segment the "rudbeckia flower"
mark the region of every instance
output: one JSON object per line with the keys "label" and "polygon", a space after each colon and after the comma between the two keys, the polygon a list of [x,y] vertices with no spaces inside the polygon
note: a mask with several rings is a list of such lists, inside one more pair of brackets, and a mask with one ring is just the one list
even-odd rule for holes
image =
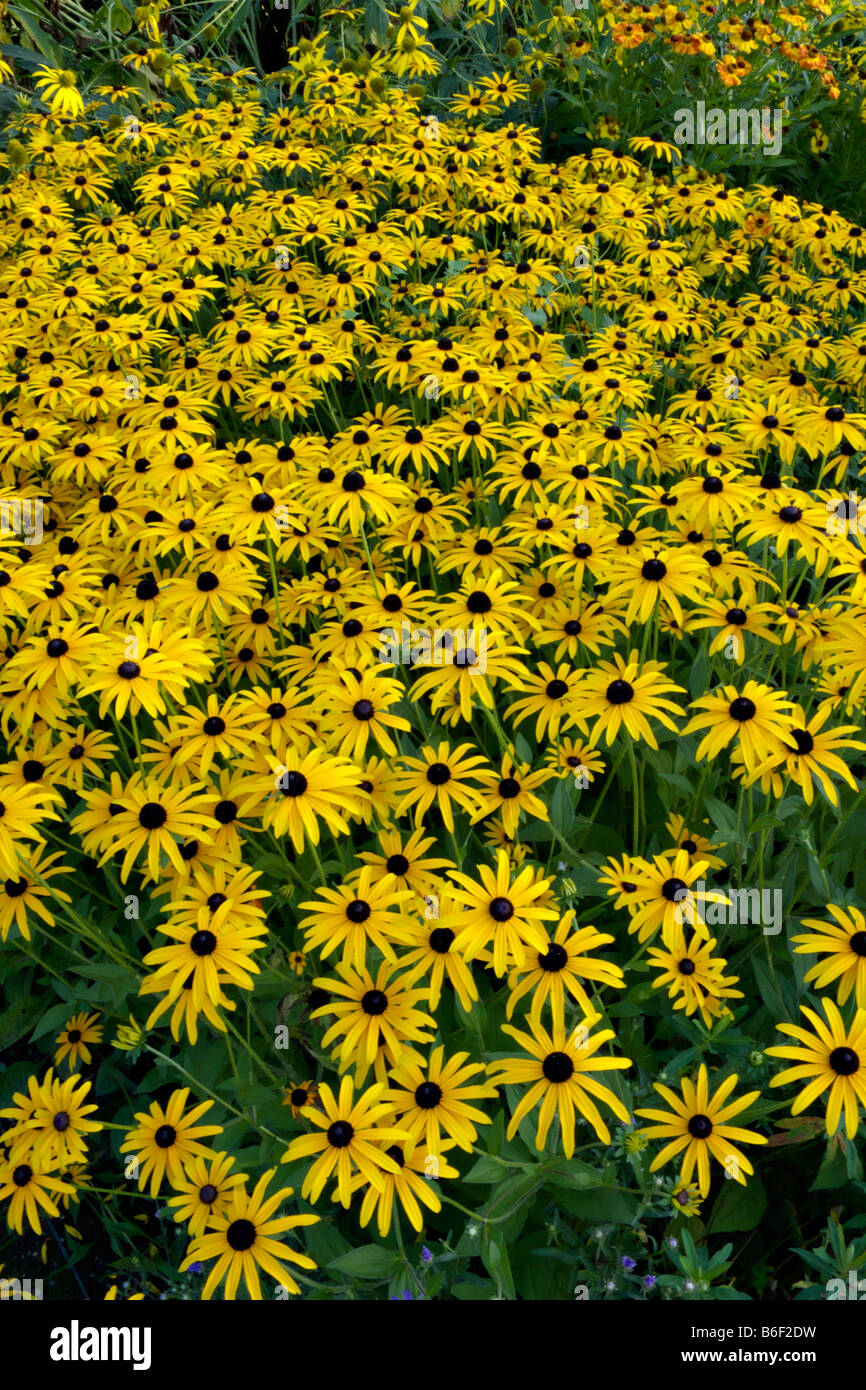
{"label": "rudbeckia flower", "polygon": [[812,1033],[797,1024],[777,1024],[777,1030],[794,1039],[796,1045],[787,1044],[766,1048],[768,1055],[792,1061],[796,1064],[775,1075],[769,1084],[773,1087],[797,1081],[807,1081],[806,1085],[792,1104],[792,1114],[799,1114],[827,1090],[826,1130],[829,1136],[837,1133],[844,1109],[844,1129],[849,1140],[854,1138],[858,1129],[860,1104],[866,1105],[866,1088],[863,1064],[866,1059],[866,1011],[858,1008],[850,1026],[846,1026],[836,1005],[826,997],[822,1000],[826,1022],[812,1009],[801,1005],[801,1011],[812,1027]]}
{"label": "rudbeckia flower", "polygon": [[686,1076],[681,1079],[681,1097],[665,1085],[655,1083],[654,1088],[671,1108],[669,1112],[653,1109],[636,1109],[636,1115],[656,1122],[640,1131],[650,1137],[662,1137],[670,1140],[652,1162],[650,1171],[655,1172],[679,1153],[683,1153],[680,1182],[688,1185],[696,1166],[701,1197],[706,1197],[710,1188],[710,1156],[723,1166],[726,1175],[744,1186],[755,1170],[743,1153],[736,1147],[736,1143],[767,1144],[767,1136],[728,1123],[759,1097],[759,1091],[751,1091],[735,1100],[728,1100],[739,1081],[736,1074],[729,1075],[711,1093],[706,1065],[701,1064],[696,1084]]}
{"label": "rudbeckia flower", "polygon": [[167,1199],[175,1222],[187,1222],[189,1234],[194,1237],[202,1235],[211,1222],[212,1216],[223,1214],[230,1202],[232,1190],[248,1179],[246,1174],[231,1172],[235,1161],[231,1154],[216,1153],[209,1157],[197,1156],[189,1161],[183,1176],[172,1181],[172,1186],[180,1195]]}
{"label": "rudbeckia flower", "polygon": [[637,650],[630,652],[627,660],[616,653],[613,662],[602,662],[583,676],[576,690],[575,707],[583,725],[587,719],[597,719],[590,733],[590,746],[596,746],[606,735],[606,746],[610,747],[623,727],[631,741],[646,741],[652,749],[659,747],[649,719],[655,719],[670,731],[677,728],[673,715],[681,713],[681,706],[666,697],[674,693],[684,693],[683,688],[665,677],[665,666],[655,661],[640,661]]}
{"label": "rudbeckia flower", "polygon": [[454,832],[454,806],[474,814],[481,804],[479,790],[471,784],[477,780],[478,770],[484,766],[486,760],[473,752],[474,745],[465,743],[452,750],[447,742],[440,742],[435,749],[428,746],[421,749],[421,759],[404,757],[401,761],[406,770],[400,774],[398,784],[403,795],[395,810],[399,817],[410,807],[415,807],[416,827],[435,803],[447,829]]}
{"label": "rudbeckia flower", "polygon": [[733,685],[720,686],[719,692],[693,701],[691,707],[703,712],[694,715],[683,730],[684,734],[708,729],[698,747],[696,756],[699,761],[705,757],[715,758],[722,749],[736,740],[747,770],[750,774],[771,756],[793,728],[793,704],[784,693],[754,680],[748,680],[740,691]]}
{"label": "rudbeckia flower", "polygon": [[84,113],[84,102],[77,86],[77,77],[74,71],[43,67],[34,70],[34,82],[42,97],[49,105],[53,114],[66,118],[76,118]]}
{"label": "rudbeckia flower", "polygon": [[530,1056],[526,1059],[507,1059],[493,1065],[496,1084],[529,1085],[508,1125],[507,1138],[513,1137],[522,1119],[541,1101],[535,1148],[543,1150],[552,1121],[557,1114],[561,1124],[563,1151],[567,1158],[573,1157],[575,1142],[575,1112],[589,1123],[601,1142],[611,1143],[610,1132],[595,1102],[600,1101],[625,1124],[629,1123],[628,1111],[614,1091],[600,1082],[593,1073],[630,1068],[632,1064],[628,1058],[597,1056],[598,1049],[615,1036],[612,1029],[591,1032],[600,1017],[593,1011],[570,1033],[557,1024],[548,1032],[537,1019],[530,1018],[531,1036],[505,1023],[502,1027]]}
{"label": "rudbeckia flower", "polygon": [[791,937],[797,954],[824,955],[825,959],[812,966],[804,977],[804,983],[813,984],[820,989],[836,983],[838,1004],[844,1005],[854,990],[857,1009],[866,1009],[866,918],[860,910],[852,906],[845,908],[828,902],[826,909],[832,918],[832,922],[811,918],[804,918],[801,925],[811,928],[812,932]]}
{"label": "rudbeckia flower", "polygon": [[25,1215],[31,1230],[38,1235],[42,1234],[40,1207],[48,1217],[59,1217],[57,1199],[74,1191],[73,1186],[61,1178],[57,1165],[35,1158],[15,1163],[8,1158],[0,1160],[0,1201],[8,1201],[7,1222],[8,1228],[22,1236]]}
{"label": "rudbeckia flower", "polygon": [[613,962],[591,954],[600,948],[611,945],[616,938],[591,926],[578,927],[575,922],[575,911],[569,910],[564,914],[548,942],[545,950],[530,954],[524,970],[516,968],[509,977],[510,992],[506,1012],[510,1020],[519,1000],[532,991],[530,1018],[539,1021],[545,1005],[550,1004],[554,1028],[564,1028],[564,1011],[566,992],[573,997],[584,1014],[588,1015],[594,1011],[583,981],[590,981],[607,987],[624,988],[625,982],[621,968]]}
{"label": "rudbeckia flower", "polygon": [[486,1070],[482,1064],[469,1062],[469,1053],[457,1052],[446,1059],[444,1047],[440,1046],[433,1050],[427,1063],[407,1060],[391,1069],[391,1077],[394,1084],[387,1094],[407,1135],[403,1152],[408,1156],[417,1149],[433,1157],[440,1155],[446,1145],[442,1132],[468,1153],[477,1139],[477,1125],[491,1123],[491,1117],[469,1101],[496,1098],[496,1086],[481,1078]]}
{"label": "rudbeckia flower", "polygon": [[325,960],[342,947],[342,962],[363,970],[368,943],[379,949],[389,962],[396,963],[394,944],[407,944],[410,937],[409,905],[417,897],[411,889],[398,889],[394,875],[388,874],[375,881],[371,866],[364,866],[354,883],[342,885],[338,888],[320,887],[318,898],[299,904],[307,915],[299,919],[299,925],[305,932],[305,950],[317,950]]}
{"label": "rudbeckia flower", "polygon": [[232,1187],[225,1209],[221,1212],[213,1211],[208,1222],[210,1228],[192,1241],[179,1268],[182,1273],[193,1265],[212,1259],[217,1261],[210,1270],[202,1291],[201,1299],[208,1300],[224,1280],[224,1299],[234,1300],[242,1278],[250,1298],[255,1301],[263,1300],[258,1270],[262,1269],[281,1288],[293,1294],[300,1294],[300,1288],[284,1261],[307,1270],[317,1268],[314,1260],[279,1241],[276,1237],[296,1228],[316,1223],[320,1218],[314,1214],[277,1217],[278,1208],[293,1194],[293,1188],[283,1188],[267,1197],[267,1188],[277,1169],[272,1167],[262,1175],[251,1195],[240,1185]]}
{"label": "rudbeckia flower", "polygon": [[371,1066],[376,1065],[377,1080],[386,1081],[385,1064],[397,1064],[407,1055],[416,1055],[407,1044],[413,1042],[425,1044],[432,1040],[426,1030],[435,1026],[434,1020],[416,1005],[429,999],[429,989],[412,989],[405,976],[395,975],[395,967],[387,961],[382,961],[374,978],[366,967],[359,972],[340,962],[336,967],[338,980],[328,977],[315,980],[314,984],[339,998],[310,1013],[311,1020],[336,1014],[336,1021],[328,1028],[321,1041],[323,1049],[338,1041],[333,1053],[341,1073],[354,1064],[356,1085],[362,1085]]}
{"label": "rudbeckia flower", "polygon": [[318,846],[321,837],[320,820],[333,835],[348,833],[348,816],[355,812],[363,799],[359,794],[360,775],[354,764],[342,756],[326,756],[322,749],[302,745],[286,749],[283,762],[269,756],[270,776],[255,775],[250,781],[267,799],[263,808],[263,826],[278,837],[289,836],[296,853],[301,853],[307,841]]}
{"label": "rudbeckia flower", "polygon": [[527,952],[531,947],[543,953],[548,947],[547,935],[542,923],[557,916],[556,910],[544,902],[550,880],[528,865],[512,880],[512,868],[507,854],[501,850],[497,852],[495,870],[484,864],[477,865],[476,878],[453,869],[449,875],[456,886],[450,890],[456,910],[440,920],[442,925],[452,927],[457,933],[456,948],[468,959],[475,959],[492,942],[493,969],[501,977],[511,962],[520,970],[525,966]]}
{"label": "rudbeckia flower", "polygon": [[223,1132],[219,1125],[197,1123],[214,1104],[209,1099],[185,1111],[190,1089],[185,1087],[173,1092],[164,1108],[156,1101],[152,1102],[148,1112],[137,1112],[134,1117],[137,1124],[130,1127],[128,1137],[121,1146],[121,1152],[133,1155],[139,1190],[143,1191],[149,1180],[151,1196],[158,1194],[166,1177],[171,1181],[182,1178],[185,1164],[198,1155],[208,1155],[208,1150],[201,1140]]}
{"label": "rudbeckia flower", "polygon": [[337,1097],[324,1082],[319,1088],[320,1110],[310,1105],[301,1108],[301,1115],[312,1122],[320,1132],[300,1136],[294,1139],[282,1157],[282,1162],[291,1162],[314,1155],[319,1155],[308,1171],[301,1190],[302,1196],[315,1203],[336,1168],[337,1196],[344,1207],[348,1208],[351,1201],[353,1177],[359,1172],[378,1191],[384,1191],[385,1173],[396,1173],[400,1166],[387,1152],[386,1145],[405,1142],[410,1137],[404,1127],[380,1122],[395,1119],[395,1109],[385,1093],[384,1083],[377,1082],[355,1098],[352,1078],[344,1076]]}
{"label": "rudbeckia flower", "polygon": [[727,960],[712,955],[717,943],[715,939],[704,940],[696,932],[686,944],[685,933],[679,933],[666,948],[650,948],[647,959],[651,966],[661,972],[653,981],[653,988],[668,987],[668,997],[674,1001],[674,1009],[683,1009],[687,1017],[699,1011],[705,1027],[710,1028],[714,1021],[730,1011],[722,1001],[731,998],[743,998],[743,992],[732,988],[740,980],[735,976],[724,977],[723,971],[727,968]]}
{"label": "rudbeckia flower", "polygon": [[59,1066],[64,1060],[71,1071],[81,1062],[88,1064],[92,1059],[89,1044],[97,1044],[102,1041],[103,1027],[97,1023],[99,1013],[82,1013],[71,1016],[56,1040],[55,1063]]}

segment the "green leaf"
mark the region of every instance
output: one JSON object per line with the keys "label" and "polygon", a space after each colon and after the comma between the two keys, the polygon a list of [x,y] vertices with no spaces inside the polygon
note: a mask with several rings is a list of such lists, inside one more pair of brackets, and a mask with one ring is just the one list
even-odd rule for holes
{"label": "green leaf", "polygon": [[706,809],[714,826],[725,833],[730,839],[736,839],[737,823],[735,813],[719,799],[708,794],[705,798]]}
{"label": "green leaf", "polygon": [[30,1076],[42,1069],[29,1062],[24,1061],[15,1063],[0,1071],[0,1105],[6,1105],[11,1104],[14,1092],[27,1092],[27,1082]]}
{"label": "green leaf", "polygon": [[558,1205],[574,1215],[587,1221],[631,1224],[638,1210],[638,1201],[631,1193],[608,1187],[593,1187],[583,1191],[563,1191],[558,1194],[556,1200]]}
{"label": "green leaf", "polygon": [[51,66],[63,67],[62,53],[59,48],[23,5],[9,6],[8,13],[16,19],[32,43],[35,49],[48,59]]}
{"label": "green leaf", "polygon": [[574,811],[570,794],[570,779],[564,778],[557,781],[551,798],[549,814],[551,824],[565,839],[573,829],[574,821]]}
{"label": "green leaf", "polygon": [[480,1254],[482,1261],[504,1296],[511,1301],[516,1300],[516,1294],[510,1262],[505,1241],[500,1234],[490,1234],[486,1227],[482,1237]]}
{"label": "green leaf", "polygon": [[464,1281],[453,1285],[451,1292],[453,1297],[462,1301],[490,1301],[494,1296],[493,1287],[489,1281],[474,1282]]}
{"label": "green leaf", "polygon": [[854,1180],[860,1180],[863,1176],[863,1169],[861,1157],[854,1142],[845,1139],[844,1144],[848,1178]]}
{"label": "green leaf", "polygon": [[555,1187],[571,1190],[584,1190],[591,1187],[597,1188],[604,1186],[604,1180],[601,1173],[590,1165],[578,1160],[573,1159],[568,1161],[566,1166],[547,1169],[545,1175],[545,1184],[549,1184]]}
{"label": "green leaf", "polygon": [[832,1139],[828,1142],[825,1154],[817,1174],[809,1190],[814,1191],[836,1188],[844,1185],[848,1180],[848,1167],[845,1155],[839,1143]]}
{"label": "green leaf", "polygon": [[330,1266],[333,1262],[351,1251],[350,1243],[342,1236],[333,1223],[332,1219],[324,1219],[304,1229],[304,1244],[306,1253],[322,1268]]}
{"label": "green leaf", "polygon": [[398,1253],[375,1244],[367,1244],[349,1251],[330,1262],[327,1268],[334,1269],[353,1277],[366,1278],[379,1280],[389,1278],[400,1268],[400,1257]]}
{"label": "green leaf", "polygon": [[692,697],[696,698],[706,693],[709,681],[710,671],[710,665],[706,654],[702,649],[692,663],[688,679],[689,690]]}
{"label": "green leaf", "polygon": [[35,1027],[31,1036],[32,1042],[60,1028],[70,1016],[70,1007],[68,1003],[63,1002],[48,1009],[44,1012]]}
{"label": "green leaf", "polygon": [[752,961],[760,1000],[772,1008],[775,1013],[786,1021],[791,1021],[790,1015],[787,1009],[773,974],[765,962],[756,956]]}
{"label": "green leaf", "polygon": [[[464,1176],[463,1181],[479,1184],[495,1184],[507,1180],[510,1170],[506,1169],[503,1164],[488,1156],[482,1155]],[[521,1171],[530,1171],[528,1165]]]}
{"label": "green leaf", "polygon": [[759,1224],[767,1205],[766,1191],[759,1176],[756,1174],[749,1178],[745,1186],[733,1180],[726,1181],[715,1203],[708,1227],[708,1234],[718,1234],[723,1232],[752,1230]]}
{"label": "green leaf", "polygon": [[31,997],[28,987],[22,987],[22,993],[6,1006],[0,1014],[0,1051],[10,1048],[29,1031],[32,1022],[31,1007],[35,1002]]}
{"label": "green leaf", "polygon": [[380,46],[384,43],[386,31],[389,23],[383,0],[366,0],[364,8],[364,29],[367,37],[374,33]]}

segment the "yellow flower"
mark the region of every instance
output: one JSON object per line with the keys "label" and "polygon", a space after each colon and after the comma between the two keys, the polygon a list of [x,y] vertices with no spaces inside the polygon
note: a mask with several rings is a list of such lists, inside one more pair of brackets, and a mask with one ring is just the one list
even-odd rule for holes
{"label": "yellow flower", "polygon": [[655,1122],[641,1131],[651,1138],[664,1137],[670,1140],[652,1162],[650,1171],[654,1172],[678,1154],[683,1153],[680,1182],[688,1184],[697,1165],[700,1195],[705,1198],[710,1188],[710,1156],[724,1167],[726,1175],[743,1185],[755,1169],[734,1143],[767,1144],[767,1137],[753,1131],[733,1126],[728,1122],[755,1101],[761,1093],[754,1091],[726,1104],[738,1081],[737,1074],[730,1075],[721,1082],[714,1094],[710,1093],[707,1068],[701,1064],[696,1085],[687,1076],[681,1079],[681,1097],[665,1085],[655,1083],[654,1088],[670,1106],[670,1112],[652,1109],[639,1109],[634,1113]]}
{"label": "yellow flower", "polygon": [[34,72],[34,82],[42,97],[50,106],[52,115],[65,118],[74,118],[84,113],[84,101],[77,87],[77,75],[72,71],[41,67]]}

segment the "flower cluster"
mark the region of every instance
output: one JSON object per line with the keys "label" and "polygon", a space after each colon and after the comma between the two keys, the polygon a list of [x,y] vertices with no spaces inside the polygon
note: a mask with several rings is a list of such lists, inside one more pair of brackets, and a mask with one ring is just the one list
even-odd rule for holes
{"label": "flower cluster", "polygon": [[[768,1054],[796,1062],[772,1082],[806,1081],[795,1114],[827,1091],[826,1132],[856,1133],[866,1054],[866,930],[832,850],[858,789],[866,679],[866,520],[853,491],[866,449],[866,278],[862,227],[766,182],[743,188],[687,165],[659,177],[637,155],[604,146],[551,163],[534,128],[508,115],[520,89],[512,77],[455,95],[437,119],[402,84],[332,64],[318,41],[294,52],[284,101],[268,102],[246,74],[211,79],[129,123],[102,124],[64,71],[36,74],[49,113],[21,112],[0,195],[0,620],[5,648],[0,675],[0,931],[6,951],[49,961],[61,984],[72,957],[129,972],[130,999],[72,992],[52,1071],[2,1111],[0,1195],[17,1232],[84,1186],[93,1108],[83,1075],[113,1013],[118,1051],[151,1054],[195,1085],[197,1055],[241,1047],[282,1104],[278,1135],[226,1087],[189,1106],[189,1085],[127,1118],[121,1151],[140,1192],[162,1193],[191,1238],[182,1270],[214,1260],[202,1293],[262,1297],[258,1271],[299,1292],[281,1260],[316,1266],[273,1238],[318,1216],[277,1214],[294,1189],[266,1193],[281,1160],[299,1174],[301,1205],[328,1195],[384,1237],[441,1212],[457,1162],[499,1115],[539,1152],[614,1145],[608,1117],[665,1140],[651,1171],[681,1155],[678,1184],[690,1211],[711,1191],[710,1157],[742,1184],[753,1169],[736,1144],[766,1144],[767,1135],[728,1123],[760,1101],[760,1088],[733,1095],[748,1051],[724,1053],[725,1029],[748,1026],[752,944],[710,927],[796,823],[822,899],[793,883],[813,934],[795,937],[797,952],[824,955],[805,980],[839,996]],[[275,1164],[249,1178],[206,1142],[224,1129],[201,1119],[230,1093],[233,1116],[258,1133]],[[644,1007],[688,1048],[676,1092],[653,1071],[650,1038],[618,1027]],[[647,19],[678,52],[705,51],[686,16],[655,6]],[[754,23],[730,48],[789,43]],[[641,1108],[654,1084],[669,1110]],[[98,94],[122,114],[126,89]],[[635,29],[617,10],[617,44]]]}

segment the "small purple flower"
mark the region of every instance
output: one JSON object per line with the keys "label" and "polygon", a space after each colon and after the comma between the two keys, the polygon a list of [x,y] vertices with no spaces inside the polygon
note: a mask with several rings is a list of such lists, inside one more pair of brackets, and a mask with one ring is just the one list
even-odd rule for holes
{"label": "small purple flower", "polygon": [[656,1275],[646,1275],[643,1280],[643,1284],[645,1288],[650,1289],[654,1288],[656,1283]]}
{"label": "small purple flower", "polygon": [[188,1268],[188,1272],[192,1274],[200,1274],[203,1270],[203,1262],[195,1261]]}
{"label": "small purple flower", "polygon": [[427,1246],[422,1246],[421,1253],[421,1260],[425,1263],[431,1263],[434,1257],[432,1253]]}
{"label": "small purple flower", "polygon": [[400,1296],[395,1295],[391,1296],[391,1301],[413,1301],[413,1294],[408,1290],[404,1290]]}
{"label": "small purple flower", "polygon": [[626,1271],[636,1268],[636,1262],[628,1256],[623,1256],[621,1260],[622,1266]]}

